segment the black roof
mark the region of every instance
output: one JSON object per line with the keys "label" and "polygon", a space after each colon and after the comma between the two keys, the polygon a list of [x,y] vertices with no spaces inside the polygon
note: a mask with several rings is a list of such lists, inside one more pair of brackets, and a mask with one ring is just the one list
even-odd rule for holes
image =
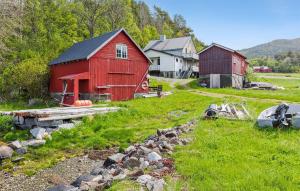
{"label": "black roof", "polygon": [[61,63],[66,62],[77,60],[88,59],[89,55],[90,55],[96,50],[108,41],[109,39],[122,30],[123,29],[118,30],[106,33],[98,37],[93,38],[82,41],[83,42],[76,43],[71,47],[63,52],[59,57],[50,62],[50,65],[53,65]]}

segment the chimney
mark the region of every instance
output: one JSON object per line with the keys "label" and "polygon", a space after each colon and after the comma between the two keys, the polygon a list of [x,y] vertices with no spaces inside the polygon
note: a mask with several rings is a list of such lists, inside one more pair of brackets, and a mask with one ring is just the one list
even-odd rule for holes
{"label": "chimney", "polygon": [[166,35],[160,35],[160,41],[165,41],[166,39]]}

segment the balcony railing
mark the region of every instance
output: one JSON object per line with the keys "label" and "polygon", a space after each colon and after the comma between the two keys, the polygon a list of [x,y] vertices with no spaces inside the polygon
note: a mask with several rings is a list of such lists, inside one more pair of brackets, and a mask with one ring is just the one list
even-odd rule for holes
{"label": "balcony railing", "polygon": [[186,59],[193,59],[198,60],[199,59],[197,54],[195,53],[183,53],[182,56]]}
{"label": "balcony railing", "polygon": [[150,65],[149,70],[152,71],[160,71],[160,65]]}

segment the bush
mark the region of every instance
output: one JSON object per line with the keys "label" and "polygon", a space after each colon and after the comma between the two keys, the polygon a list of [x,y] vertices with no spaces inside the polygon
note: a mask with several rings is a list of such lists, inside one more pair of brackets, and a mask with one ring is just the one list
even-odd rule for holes
{"label": "bush", "polygon": [[11,130],[11,129],[13,126],[13,121],[11,116],[0,116],[0,131],[7,131]]}

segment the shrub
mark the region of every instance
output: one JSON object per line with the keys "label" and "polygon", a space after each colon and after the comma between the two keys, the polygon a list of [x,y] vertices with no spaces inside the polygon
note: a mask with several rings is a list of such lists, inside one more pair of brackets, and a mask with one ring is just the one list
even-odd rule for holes
{"label": "shrub", "polygon": [[11,130],[12,126],[13,128],[13,124],[12,117],[11,116],[0,116],[0,131],[7,131]]}

